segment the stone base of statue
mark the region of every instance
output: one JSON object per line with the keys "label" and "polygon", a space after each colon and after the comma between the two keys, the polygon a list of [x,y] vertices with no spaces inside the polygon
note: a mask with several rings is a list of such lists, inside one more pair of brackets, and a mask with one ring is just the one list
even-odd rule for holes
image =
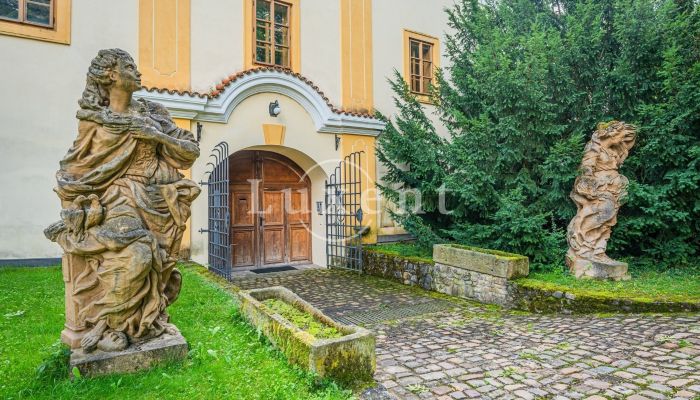
{"label": "stone base of statue", "polygon": [[82,377],[92,377],[113,374],[132,373],[159,365],[184,360],[188,354],[188,345],[184,337],[179,332],[174,334],[165,333],[158,337],[138,343],[133,344],[124,350],[112,352],[97,350],[87,354],[81,349],[73,349],[70,359],[70,371],[77,367]]}
{"label": "stone base of statue", "polygon": [[628,264],[623,262],[617,261],[611,259],[603,260],[593,260],[585,259],[569,254],[566,258],[566,262],[572,275],[580,279],[589,279],[612,280],[618,281],[631,279],[631,276],[628,272]]}

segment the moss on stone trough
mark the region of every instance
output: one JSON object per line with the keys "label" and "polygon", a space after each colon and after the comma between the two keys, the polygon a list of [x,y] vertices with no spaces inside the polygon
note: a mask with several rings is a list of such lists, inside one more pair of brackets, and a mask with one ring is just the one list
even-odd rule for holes
{"label": "moss on stone trough", "polygon": [[[375,338],[371,332],[363,328],[339,324],[284,287],[273,287],[246,291],[241,291],[237,293],[241,303],[241,314],[287,356],[288,361],[316,374],[320,377],[329,377],[349,387],[361,387],[373,381],[373,375],[376,367]],[[287,318],[291,319],[308,329],[310,320],[313,320],[314,332],[320,332],[318,324],[323,327],[321,331],[326,333],[318,336],[331,336],[326,338],[316,337]],[[294,308],[297,312],[291,311],[286,307],[281,311],[277,302],[282,302]],[[308,317],[299,316],[305,313]]]}

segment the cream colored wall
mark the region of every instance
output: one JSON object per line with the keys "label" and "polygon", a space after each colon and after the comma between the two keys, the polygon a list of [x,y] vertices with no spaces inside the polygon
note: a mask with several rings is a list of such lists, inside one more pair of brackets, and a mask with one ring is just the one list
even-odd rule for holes
{"label": "cream colored wall", "polygon": [[243,0],[196,0],[191,2],[191,75],[192,89],[196,91],[207,92],[224,78],[243,69]]}
{"label": "cream colored wall", "polygon": [[341,80],[340,17],[340,2],[336,0],[301,0],[302,9],[301,14],[301,51],[302,67],[300,73],[314,82],[337,108],[341,106]]}
{"label": "cream colored wall", "polygon": [[[335,142],[334,135],[317,133],[311,117],[298,103],[287,97],[275,94],[258,94],[248,98],[238,105],[226,124],[212,123],[205,123],[200,144],[201,156],[192,168],[192,179],[196,181],[206,181],[208,176],[205,172],[211,169],[205,164],[213,159],[207,158],[214,147],[223,140],[230,145],[230,154],[246,149],[260,149],[281,153],[294,161],[310,174],[312,185],[312,248],[313,262],[318,265],[325,265],[325,216],[316,214],[315,202],[324,200],[324,182],[326,177],[338,163],[339,152],[335,150]],[[192,209],[192,259],[206,265],[208,234],[200,234],[198,230],[207,228],[207,188],[204,184],[202,194],[194,203]],[[266,146],[263,131],[263,124],[282,124],[286,126],[284,146]],[[269,117],[268,104],[278,99],[282,112],[277,118]],[[321,168],[311,168],[317,163]]]}
{"label": "cream colored wall", "polygon": [[72,39],[70,45],[65,45],[0,35],[0,70],[2,74],[0,81],[0,118],[2,125],[0,132],[0,222],[0,259],[54,257],[62,255],[60,248],[46,239],[42,232],[47,225],[59,219],[60,206],[58,198],[52,190],[55,185],[54,175],[59,162],[77,136],[77,102],[84,88],[86,71],[92,58],[103,48],[118,47],[128,51],[136,57],[138,38],[138,1],[86,0],[72,0]]}
{"label": "cream colored wall", "polygon": [[[392,98],[393,94],[387,81],[389,77],[393,78],[394,68],[403,74],[404,58],[404,44],[403,33],[405,29],[439,38],[441,51],[444,55],[448,19],[444,9],[454,4],[454,0],[374,0],[373,5],[373,27],[375,108],[386,115],[393,115],[396,110]],[[433,117],[440,134],[446,136],[446,132],[439,123],[437,119]],[[432,115],[434,107],[430,105],[426,105],[427,114]],[[443,67],[449,64],[447,59],[443,56],[440,63]]]}
{"label": "cream colored wall", "polygon": [[[196,91],[207,92],[224,78],[244,69],[243,38],[243,0],[208,0],[206,1],[192,1],[191,40],[191,53],[192,89]],[[300,73],[314,82],[334,104],[339,104],[341,87],[340,76],[340,32],[339,28],[340,10],[339,1],[317,0],[301,0],[301,68]]]}
{"label": "cream colored wall", "polygon": [[[404,49],[404,30],[408,30],[439,38],[440,49],[443,54],[440,61],[442,68],[450,64],[444,55],[448,19],[444,9],[454,4],[454,0],[374,0],[373,5],[373,30],[374,90],[375,108],[386,115],[393,115],[397,111],[393,101],[393,94],[387,80],[394,77],[394,68],[403,75],[405,58]],[[387,204],[380,204],[381,213],[380,220],[380,234],[392,234],[403,233],[402,229],[397,229],[386,210]],[[435,108],[431,105],[424,104],[427,115],[432,119],[438,133],[444,137],[449,137],[448,132],[433,113]],[[377,161],[377,172],[379,182],[386,171],[382,164]]]}

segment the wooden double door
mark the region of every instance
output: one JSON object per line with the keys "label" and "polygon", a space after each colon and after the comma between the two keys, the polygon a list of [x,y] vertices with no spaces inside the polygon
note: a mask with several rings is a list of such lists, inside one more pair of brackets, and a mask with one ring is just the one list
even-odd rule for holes
{"label": "wooden double door", "polygon": [[310,181],[301,168],[288,158],[275,153],[263,151],[240,151],[229,157],[230,194],[232,259],[232,267],[260,267],[311,262],[311,215],[310,210],[311,188]]}

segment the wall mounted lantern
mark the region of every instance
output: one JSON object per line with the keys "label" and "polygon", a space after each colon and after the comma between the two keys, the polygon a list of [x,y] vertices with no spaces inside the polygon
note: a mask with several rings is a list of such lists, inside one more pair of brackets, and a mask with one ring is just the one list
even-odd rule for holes
{"label": "wall mounted lantern", "polygon": [[270,103],[269,106],[269,115],[272,117],[276,117],[280,114],[281,110],[278,100],[274,100],[276,101]]}

